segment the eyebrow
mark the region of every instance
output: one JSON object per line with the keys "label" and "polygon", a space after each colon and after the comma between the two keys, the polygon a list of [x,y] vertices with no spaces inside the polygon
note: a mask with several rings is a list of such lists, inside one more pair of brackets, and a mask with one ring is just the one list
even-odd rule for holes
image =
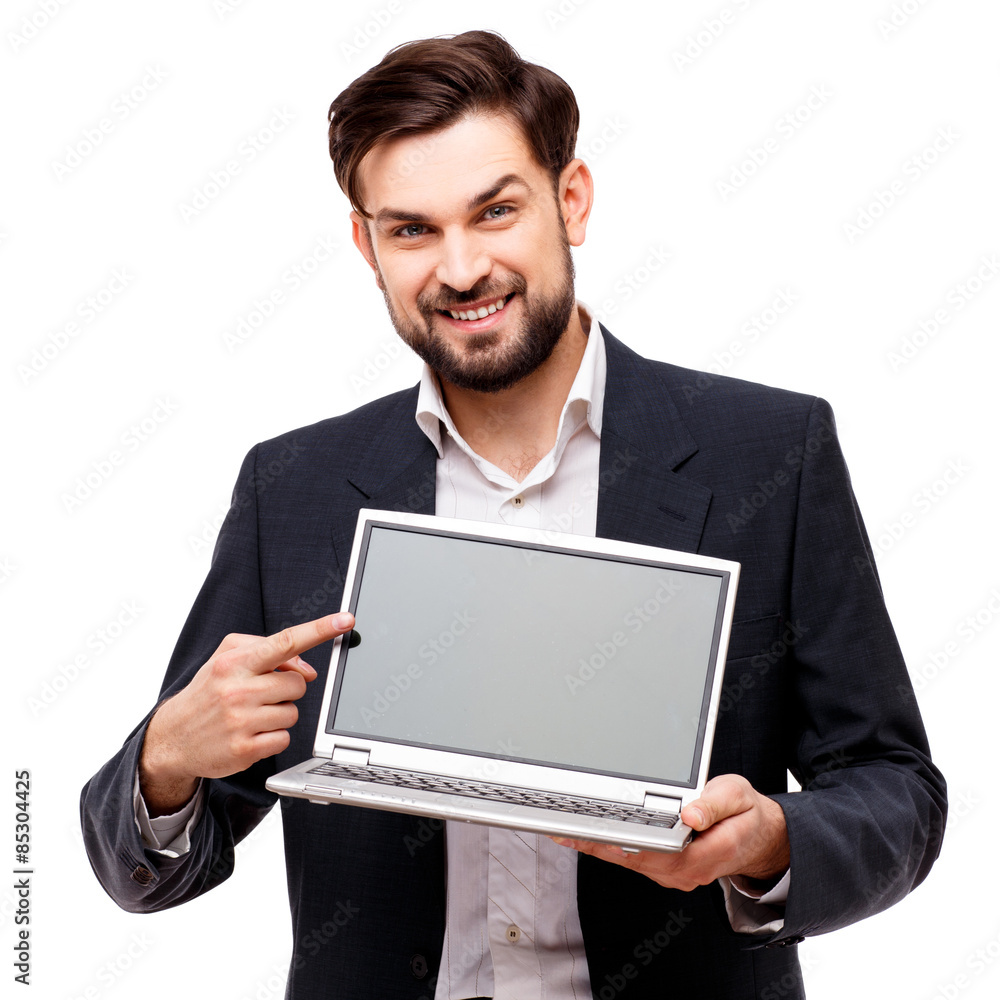
{"label": "eyebrow", "polygon": [[[501,177],[488,189],[470,198],[467,203],[467,211],[471,212],[482,205],[494,199],[507,188],[513,185],[518,185],[528,188],[529,184],[519,175],[512,172]],[[375,224],[380,225],[387,222],[427,223],[430,217],[422,213],[390,208],[384,208],[375,213],[374,220]]]}

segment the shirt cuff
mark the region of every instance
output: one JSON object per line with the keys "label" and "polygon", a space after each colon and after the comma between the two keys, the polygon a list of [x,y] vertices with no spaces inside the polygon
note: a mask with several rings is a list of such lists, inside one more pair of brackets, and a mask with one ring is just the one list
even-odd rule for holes
{"label": "shirt cuff", "polygon": [[178,857],[190,851],[190,836],[202,813],[204,797],[203,783],[201,779],[192,798],[182,807],[173,813],[151,818],[146,804],[141,794],[138,773],[136,772],[133,790],[134,819],[145,846],[169,857]]}
{"label": "shirt cuff", "polygon": [[724,893],[726,909],[733,929],[739,933],[756,934],[773,934],[783,929],[784,923],[784,905],[787,900],[790,884],[790,870],[788,870],[774,887],[758,897],[741,889],[729,877],[721,877],[719,881]]}

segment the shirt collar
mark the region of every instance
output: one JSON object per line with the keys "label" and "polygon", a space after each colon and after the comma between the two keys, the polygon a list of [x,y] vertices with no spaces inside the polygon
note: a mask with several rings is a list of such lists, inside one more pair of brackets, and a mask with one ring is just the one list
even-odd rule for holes
{"label": "shirt collar", "polygon": [[[565,442],[584,420],[599,439],[601,434],[606,376],[606,350],[600,329],[587,306],[578,300],[577,306],[582,326],[588,336],[584,354],[561,413],[556,448],[560,453]],[[434,446],[440,459],[443,455],[442,428],[466,449],[469,448],[459,435],[445,406],[436,375],[428,365],[424,364],[420,379],[416,412],[416,423]]]}

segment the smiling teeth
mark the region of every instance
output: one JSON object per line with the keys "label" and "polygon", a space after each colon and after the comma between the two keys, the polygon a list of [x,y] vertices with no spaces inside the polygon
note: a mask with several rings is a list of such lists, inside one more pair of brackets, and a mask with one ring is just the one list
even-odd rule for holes
{"label": "smiling teeth", "polygon": [[476,310],[461,311],[449,310],[451,317],[457,320],[470,320],[481,319],[496,312],[504,308],[506,302],[506,298],[500,298],[495,303],[491,303],[488,307],[481,307]]}

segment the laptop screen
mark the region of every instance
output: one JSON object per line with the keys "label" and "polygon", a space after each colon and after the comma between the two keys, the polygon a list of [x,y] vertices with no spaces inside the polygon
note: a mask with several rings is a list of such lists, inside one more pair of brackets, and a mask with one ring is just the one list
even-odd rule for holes
{"label": "laptop screen", "polygon": [[378,522],[367,526],[350,606],[356,618],[355,646],[342,643],[327,732],[687,785],[696,783],[729,573],[571,550],[572,536],[558,536],[561,544],[545,547]]}

